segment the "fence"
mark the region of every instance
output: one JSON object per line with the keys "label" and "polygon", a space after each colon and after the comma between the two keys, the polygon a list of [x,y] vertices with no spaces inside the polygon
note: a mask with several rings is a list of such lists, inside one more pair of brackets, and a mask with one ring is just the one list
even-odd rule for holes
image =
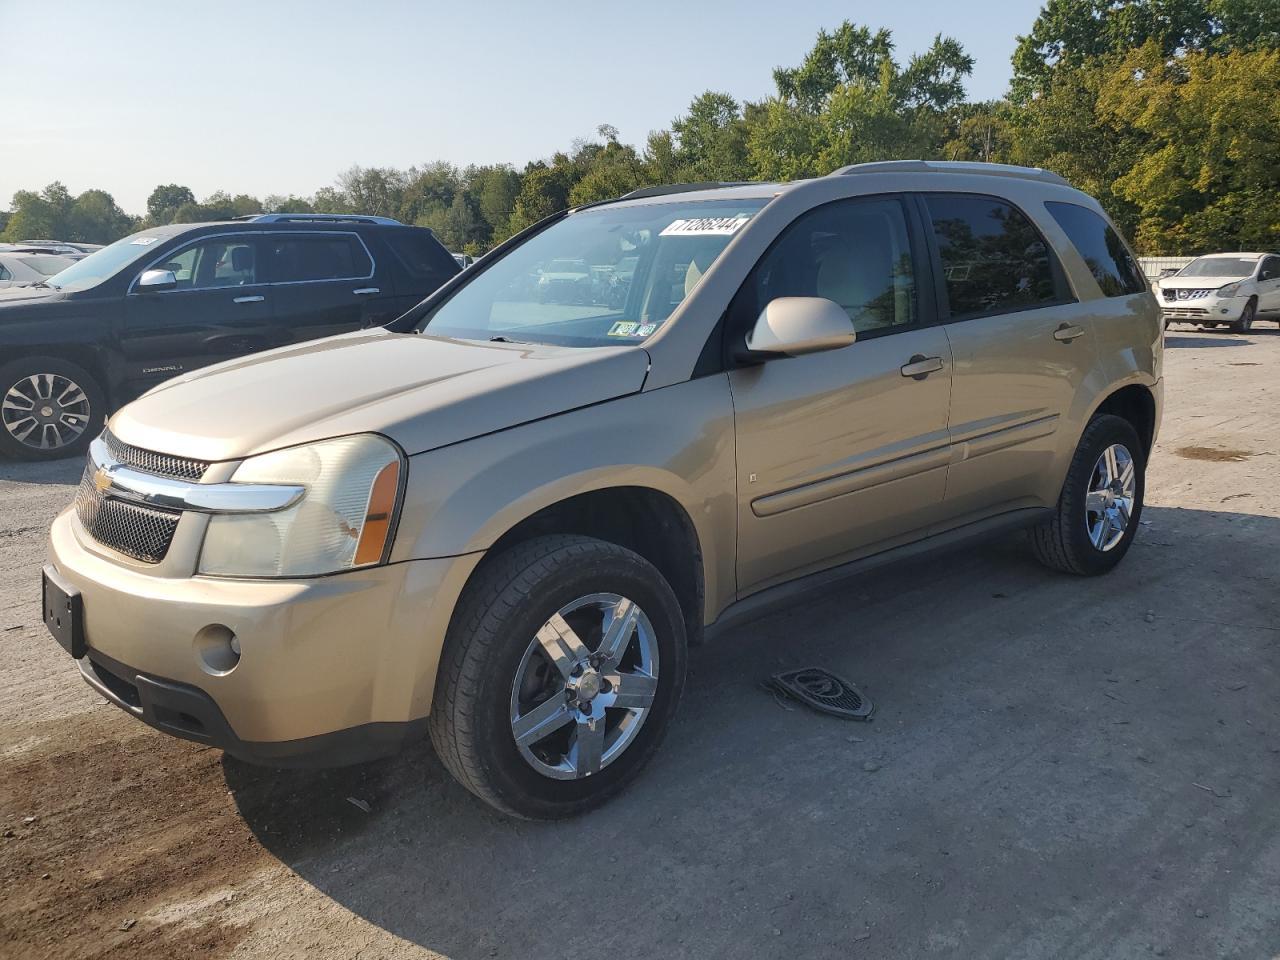
{"label": "fence", "polygon": [[1163,271],[1170,269],[1180,269],[1192,261],[1194,257],[1137,257],[1139,265],[1148,281],[1153,282],[1158,279]]}

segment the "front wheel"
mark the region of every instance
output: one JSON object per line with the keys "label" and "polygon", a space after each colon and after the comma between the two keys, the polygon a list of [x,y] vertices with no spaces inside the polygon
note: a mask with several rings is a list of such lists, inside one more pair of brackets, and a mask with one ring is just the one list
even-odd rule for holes
{"label": "front wheel", "polygon": [[1256,314],[1256,304],[1254,300],[1250,300],[1246,305],[1239,319],[1232,324],[1231,328],[1234,333],[1247,333],[1251,330]]}
{"label": "front wheel", "polygon": [[657,749],[674,714],[683,687],[686,664],[686,638],[680,606],[669,584],[647,560],[616,544],[579,536],[547,536],[528,541],[488,561],[464,591],[445,640],[430,721],[431,738],[443,763],[461,784],[495,808],[525,819],[553,819],[573,815],[597,805],[631,781]]}
{"label": "front wheel", "polygon": [[1085,429],[1074,455],[1054,515],[1031,530],[1031,543],[1037,558],[1049,568],[1080,575],[1099,575],[1110,571],[1126,554],[1138,529],[1144,497],[1145,455],[1134,427],[1125,419],[1112,415],[1096,416]]}
{"label": "front wheel", "polygon": [[47,460],[83,455],[106,418],[106,400],[102,389],[92,375],[77,365],[51,357],[28,357],[0,366],[0,453],[14,459]]}

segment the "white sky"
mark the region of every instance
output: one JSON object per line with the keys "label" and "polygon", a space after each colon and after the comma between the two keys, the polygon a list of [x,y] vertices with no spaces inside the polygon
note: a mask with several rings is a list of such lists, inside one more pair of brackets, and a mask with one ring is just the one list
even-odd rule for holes
{"label": "white sky", "polygon": [[1035,0],[910,0],[896,4],[858,0],[682,0],[448,3],[383,0],[221,0],[214,4],[84,0],[0,0],[0,85],[4,119],[0,126],[0,207],[7,207],[13,192],[62,180],[74,194],[91,187],[106,189],[130,213],[141,213],[155,184],[188,184],[201,200],[211,192],[309,194],[352,164],[406,167],[442,159],[456,164],[508,161],[518,167],[592,134],[599,123],[616,125],[624,142],[641,144],[650,130],[667,127],[695,95],[710,87],[743,99],[761,99],[773,90],[771,70],[798,64],[821,28],[833,29],[844,19],[892,30],[901,62],[930,43],[937,32],[957,37],[978,63],[968,88],[974,98],[999,97],[1007,86],[1016,34],[1028,32],[1041,5]]}

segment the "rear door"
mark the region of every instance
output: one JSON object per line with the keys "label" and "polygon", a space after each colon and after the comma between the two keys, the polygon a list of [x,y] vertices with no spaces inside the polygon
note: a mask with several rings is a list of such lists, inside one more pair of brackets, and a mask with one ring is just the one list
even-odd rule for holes
{"label": "rear door", "polygon": [[848,312],[858,340],[848,348],[732,369],[729,375],[735,414],[739,486],[739,590],[748,592],[919,536],[939,517],[948,460],[947,421],[952,365],[945,331],[934,323],[926,253],[908,203],[898,196],[841,200],[807,212],[790,225],[752,272],[731,310],[730,337],[739,338],[769,300],[783,296],[820,296],[837,302]]}
{"label": "rear door", "polygon": [[306,341],[374,325],[383,315],[379,305],[385,295],[375,276],[374,260],[360,236],[353,232],[308,231],[295,233],[269,232],[264,234],[265,264],[271,284],[271,302],[274,327],[273,336],[277,345]]}
{"label": "rear door", "polygon": [[251,353],[272,345],[270,291],[263,281],[259,235],[251,233],[228,233],[197,238],[143,268],[171,270],[178,281],[174,288],[151,292],[132,283],[127,294],[121,346],[127,378],[137,390],[198,367]]}
{"label": "rear door", "polygon": [[1080,385],[1096,366],[1098,356],[1087,304],[1076,303],[1057,258],[1031,218],[1006,199],[976,194],[939,193],[920,196],[923,217],[930,227],[938,289],[955,366],[950,411],[952,454],[945,503],[948,523],[1022,507],[1045,506],[1046,486],[1060,444],[1076,441],[1064,436]]}

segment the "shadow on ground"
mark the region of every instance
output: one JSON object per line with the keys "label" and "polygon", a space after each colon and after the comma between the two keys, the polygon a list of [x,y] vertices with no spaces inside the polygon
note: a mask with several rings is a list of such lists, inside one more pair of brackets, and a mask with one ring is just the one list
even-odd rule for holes
{"label": "shadow on ground", "polygon": [[[531,824],[501,818],[450,781],[425,743],[398,760],[322,773],[263,771],[226,759],[224,773],[245,820],[266,849],[337,902],[395,935],[452,957],[626,955],[867,957],[934,953],[985,957],[1268,956],[1280,939],[1280,838],[1279,603],[1276,582],[1280,520],[1232,513],[1148,508],[1139,540],[1118,572],[1091,581],[1053,575],[1030,563],[1016,541],[881,570],[739,628],[694,652],[685,702],[659,757],[631,789],[602,809],[569,823]],[[757,686],[764,675],[786,666],[823,664],[859,682],[879,706],[874,723],[849,723],[781,705]]]}

